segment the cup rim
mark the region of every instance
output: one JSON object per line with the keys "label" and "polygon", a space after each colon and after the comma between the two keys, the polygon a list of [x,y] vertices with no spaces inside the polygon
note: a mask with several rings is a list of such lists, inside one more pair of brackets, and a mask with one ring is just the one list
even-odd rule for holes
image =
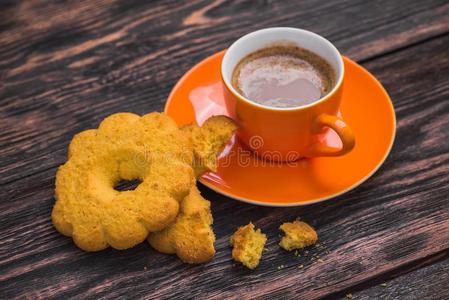
{"label": "cup rim", "polygon": [[[268,28],[260,29],[246,34],[241,37],[232,43],[230,47],[227,50],[222,60],[221,67],[221,78],[227,89],[236,97],[249,104],[266,110],[275,111],[298,111],[312,107],[327,100],[335,94],[342,84],[345,71],[343,59],[341,54],[337,48],[328,40],[322,36],[313,32],[303,29],[291,27],[270,27]],[[330,92],[323,97],[316,101],[306,105],[290,107],[275,107],[262,104],[252,101],[239,93],[235,89],[229,81],[224,75],[224,69],[231,51],[238,51],[238,44],[250,38],[254,35],[259,35],[266,32],[278,31],[279,30],[292,31],[307,35],[319,40],[328,46],[333,51],[336,53],[338,58],[337,63],[341,71],[336,83]]]}

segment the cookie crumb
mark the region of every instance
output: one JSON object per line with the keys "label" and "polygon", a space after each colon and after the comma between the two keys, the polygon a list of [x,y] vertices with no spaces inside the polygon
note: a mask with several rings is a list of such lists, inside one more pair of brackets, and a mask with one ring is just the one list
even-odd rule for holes
{"label": "cookie crumb", "polygon": [[300,269],[301,269],[305,266],[302,264],[297,267]]}
{"label": "cookie crumb", "polygon": [[257,267],[260,261],[264,248],[267,239],[266,235],[262,233],[260,229],[256,230],[254,225],[250,222],[248,225],[240,227],[230,238],[230,243],[233,248],[232,252],[232,256],[235,260],[240,262],[251,270]]}
{"label": "cookie crumb", "polygon": [[278,228],[286,234],[281,240],[279,244],[284,250],[290,251],[295,249],[299,249],[316,244],[318,237],[316,232],[311,226],[304,222],[295,220],[297,221],[288,223],[284,223]]}
{"label": "cookie crumb", "polygon": [[351,293],[347,293],[349,294],[346,294],[346,298],[349,299],[353,299],[353,295]]}
{"label": "cookie crumb", "polygon": [[388,285],[386,283],[382,283],[381,285],[382,287],[386,287]]}

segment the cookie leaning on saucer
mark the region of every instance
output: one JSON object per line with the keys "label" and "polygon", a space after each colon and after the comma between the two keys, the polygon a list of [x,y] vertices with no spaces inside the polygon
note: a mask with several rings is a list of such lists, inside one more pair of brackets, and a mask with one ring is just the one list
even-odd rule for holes
{"label": "cookie leaning on saucer", "polygon": [[225,116],[213,116],[206,120],[202,126],[200,127],[196,125],[188,125],[181,128],[181,130],[185,132],[193,144],[194,158],[193,166],[197,177],[199,177],[207,172],[216,171],[217,158],[223,150],[223,149],[237,128],[234,122],[229,118]]}
{"label": "cookie leaning on saucer", "polygon": [[[117,249],[129,248],[145,240],[149,232],[160,231],[174,221],[178,213],[179,203],[189,192],[195,181],[193,169],[193,145],[187,136],[180,130],[172,119],[162,113],[151,113],[141,117],[131,113],[119,113],[107,117],[97,129],[83,131],[74,137],[69,147],[68,161],[59,168],[56,176],[55,203],[52,213],[52,221],[57,230],[64,235],[72,237],[77,246],[86,251],[98,251],[110,246]],[[115,191],[114,186],[121,180],[132,180],[138,178],[141,182],[134,191]]]}

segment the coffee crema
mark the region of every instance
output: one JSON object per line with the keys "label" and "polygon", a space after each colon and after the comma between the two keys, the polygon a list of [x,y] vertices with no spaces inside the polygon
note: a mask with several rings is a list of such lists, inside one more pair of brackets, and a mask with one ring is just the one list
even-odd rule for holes
{"label": "coffee crema", "polygon": [[267,106],[283,108],[303,106],[315,102],[323,97],[331,91],[335,83],[335,72],[328,62],[316,54],[305,49],[294,46],[272,46],[252,53],[242,59],[235,68],[232,75],[232,85],[242,96],[254,102]]}

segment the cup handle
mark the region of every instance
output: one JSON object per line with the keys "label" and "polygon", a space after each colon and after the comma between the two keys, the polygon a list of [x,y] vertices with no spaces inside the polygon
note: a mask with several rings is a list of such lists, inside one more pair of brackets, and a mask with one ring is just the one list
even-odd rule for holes
{"label": "cup handle", "polygon": [[320,142],[313,143],[309,148],[305,155],[307,157],[332,156],[340,156],[345,154],[349,152],[354,148],[355,144],[355,138],[354,134],[352,130],[342,119],[332,115],[324,114],[320,114],[314,121],[312,128],[312,133],[317,134],[321,133],[325,127],[329,127],[337,133],[342,143],[342,148],[330,147]]}

